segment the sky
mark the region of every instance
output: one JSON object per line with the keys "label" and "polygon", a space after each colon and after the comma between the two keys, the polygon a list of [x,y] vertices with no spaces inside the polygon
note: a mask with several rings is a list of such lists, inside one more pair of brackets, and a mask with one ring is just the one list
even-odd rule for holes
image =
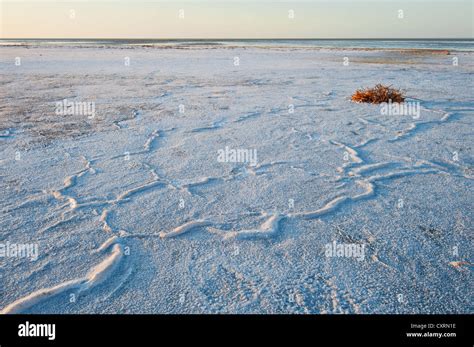
{"label": "sky", "polygon": [[468,38],[474,38],[474,0],[344,0],[300,0],[296,1],[248,0],[191,0],[183,1],[161,0],[82,0],[76,1],[62,0],[0,0],[0,38],[144,38],[148,39],[211,38],[223,39],[248,38]]}

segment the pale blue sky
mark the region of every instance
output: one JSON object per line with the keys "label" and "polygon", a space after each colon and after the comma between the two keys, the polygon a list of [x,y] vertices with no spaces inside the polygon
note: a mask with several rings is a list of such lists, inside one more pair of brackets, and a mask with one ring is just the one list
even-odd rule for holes
{"label": "pale blue sky", "polygon": [[176,1],[166,0],[152,0],[144,1],[122,0],[83,1],[0,0],[1,22],[1,37],[6,38],[227,38],[473,38],[473,0],[422,0],[414,1],[374,0],[331,1],[316,0],[282,1],[260,0],[235,0],[231,1],[201,0]]}

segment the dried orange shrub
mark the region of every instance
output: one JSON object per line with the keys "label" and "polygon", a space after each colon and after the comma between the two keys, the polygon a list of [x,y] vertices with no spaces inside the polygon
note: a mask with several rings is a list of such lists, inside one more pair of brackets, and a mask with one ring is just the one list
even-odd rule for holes
{"label": "dried orange shrub", "polygon": [[385,86],[381,84],[377,84],[374,88],[359,89],[352,95],[351,100],[355,102],[361,103],[361,102],[377,104],[390,101],[394,103],[399,103],[404,102],[405,98],[402,91],[392,88],[389,86]]}

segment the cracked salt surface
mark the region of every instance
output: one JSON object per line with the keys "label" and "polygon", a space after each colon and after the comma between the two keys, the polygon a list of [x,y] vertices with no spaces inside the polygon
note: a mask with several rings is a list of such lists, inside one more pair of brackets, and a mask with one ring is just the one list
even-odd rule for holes
{"label": "cracked salt surface", "polygon": [[[137,47],[127,53],[136,66],[122,67],[119,50],[90,48],[40,48],[2,47],[0,74],[5,84],[0,112],[1,242],[38,242],[40,258],[35,262],[1,258],[2,286],[0,304],[3,313],[186,313],[190,312],[401,313],[472,313],[473,157],[472,153],[474,104],[469,94],[474,58],[473,53],[461,53],[463,63],[453,69],[445,56],[425,55],[408,75],[400,70],[405,63],[343,65],[335,51],[302,50],[274,51],[257,48],[200,50],[152,50]],[[369,86],[383,81],[389,75],[390,83],[408,91],[421,102],[421,118],[381,115],[379,106],[352,104],[348,96],[363,83]],[[96,117],[58,116],[53,112],[56,100],[95,101]],[[335,242],[365,244],[365,260],[324,256],[325,245]],[[242,162],[222,163],[217,160],[218,151],[227,148],[258,150],[258,163],[254,166]],[[13,69],[7,64],[19,55],[26,57],[24,66]],[[378,52],[343,52],[362,61]],[[233,66],[233,56],[246,55],[240,67]],[[64,53],[74,54],[76,64],[70,65]]]}

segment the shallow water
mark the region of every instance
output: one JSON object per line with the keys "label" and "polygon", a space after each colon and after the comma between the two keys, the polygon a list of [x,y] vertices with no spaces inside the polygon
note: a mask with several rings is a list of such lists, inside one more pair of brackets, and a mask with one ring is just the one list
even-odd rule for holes
{"label": "shallow water", "polygon": [[310,39],[297,39],[287,40],[283,39],[273,40],[268,39],[234,40],[161,40],[139,39],[134,40],[120,39],[113,40],[93,39],[86,39],[66,40],[62,39],[52,40],[25,39],[21,40],[15,39],[0,39],[0,45],[16,45],[45,46],[79,46],[88,45],[92,46],[97,45],[104,46],[141,46],[162,47],[201,46],[250,47],[254,46],[273,47],[293,47],[347,49],[353,48],[362,49],[422,49],[441,50],[464,51],[474,51],[474,40],[470,39],[435,40],[437,39],[423,40],[418,39],[406,40],[401,39],[388,40],[378,39],[374,40],[352,39],[336,40],[328,39],[324,40]]}

